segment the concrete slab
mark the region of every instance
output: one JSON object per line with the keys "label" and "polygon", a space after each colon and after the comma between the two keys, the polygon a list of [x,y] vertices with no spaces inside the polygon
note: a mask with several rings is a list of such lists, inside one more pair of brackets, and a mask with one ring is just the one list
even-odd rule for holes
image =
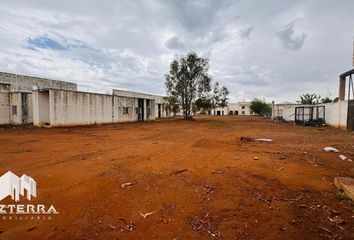
{"label": "concrete slab", "polygon": [[354,178],[340,177],[336,177],[335,180],[335,184],[339,189],[343,189],[346,195],[352,199],[354,202]]}

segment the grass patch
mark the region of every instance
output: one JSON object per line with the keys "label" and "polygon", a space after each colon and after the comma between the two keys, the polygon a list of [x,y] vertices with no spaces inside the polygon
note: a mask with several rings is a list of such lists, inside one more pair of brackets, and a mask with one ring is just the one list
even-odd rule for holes
{"label": "grass patch", "polygon": [[337,195],[336,195],[339,200],[351,200],[351,198],[345,194],[344,190],[341,188],[340,188],[337,193]]}

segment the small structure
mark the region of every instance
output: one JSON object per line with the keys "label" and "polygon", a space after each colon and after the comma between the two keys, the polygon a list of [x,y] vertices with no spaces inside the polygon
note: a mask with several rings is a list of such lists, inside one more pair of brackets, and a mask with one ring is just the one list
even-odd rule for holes
{"label": "small structure", "polygon": [[319,126],[323,124],[325,124],[325,106],[319,106],[315,105],[317,106],[305,106],[295,107],[295,124],[302,125]]}

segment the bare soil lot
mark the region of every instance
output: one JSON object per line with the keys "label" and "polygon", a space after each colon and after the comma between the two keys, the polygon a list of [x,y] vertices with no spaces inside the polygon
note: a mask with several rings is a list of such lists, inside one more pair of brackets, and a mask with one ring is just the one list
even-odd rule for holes
{"label": "bare soil lot", "polygon": [[[0,219],[0,239],[175,239],[354,239],[354,204],[348,200],[340,200],[333,182],[336,176],[354,177],[354,162],[343,161],[338,158],[339,154],[322,151],[325,146],[337,147],[343,154],[354,159],[354,134],[328,127],[319,128],[303,127],[277,123],[262,118],[226,116],[222,117],[200,117],[193,121],[175,120],[166,120],[147,123],[132,123],[100,126],[46,129],[5,127],[0,130],[0,174],[11,171],[18,175],[27,174],[37,181],[37,196],[30,203],[53,204],[60,213],[47,220]],[[239,140],[241,136],[256,138],[273,138],[272,143]],[[14,204],[11,199],[7,198],[0,204]],[[128,182],[134,184],[121,189],[121,184]],[[21,198],[20,203],[29,203]]]}

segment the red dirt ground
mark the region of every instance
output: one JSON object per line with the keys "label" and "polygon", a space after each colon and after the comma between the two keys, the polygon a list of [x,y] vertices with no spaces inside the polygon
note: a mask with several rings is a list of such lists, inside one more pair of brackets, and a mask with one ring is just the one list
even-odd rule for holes
{"label": "red dirt ground", "polygon": [[[33,220],[29,219],[0,219],[0,239],[168,239],[354,239],[354,204],[349,200],[340,200],[333,182],[336,176],[354,177],[354,162],[343,161],[338,158],[339,154],[322,151],[325,146],[335,146],[343,154],[354,159],[354,134],[328,127],[318,128],[295,126],[255,117],[228,116],[224,117],[200,117],[193,121],[176,120],[83,127],[43,129],[7,127],[0,129],[0,176],[9,170],[20,176],[25,173],[37,181],[37,197],[30,202],[22,198],[20,203],[53,205],[61,213],[48,219]],[[256,138],[273,138],[273,143],[240,141],[241,136]],[[121,183],[132,182],[133,186],[121,188]],[[8,196],[1,204],[14,204]],[[155,212],[145,219],[139,213]]]}

